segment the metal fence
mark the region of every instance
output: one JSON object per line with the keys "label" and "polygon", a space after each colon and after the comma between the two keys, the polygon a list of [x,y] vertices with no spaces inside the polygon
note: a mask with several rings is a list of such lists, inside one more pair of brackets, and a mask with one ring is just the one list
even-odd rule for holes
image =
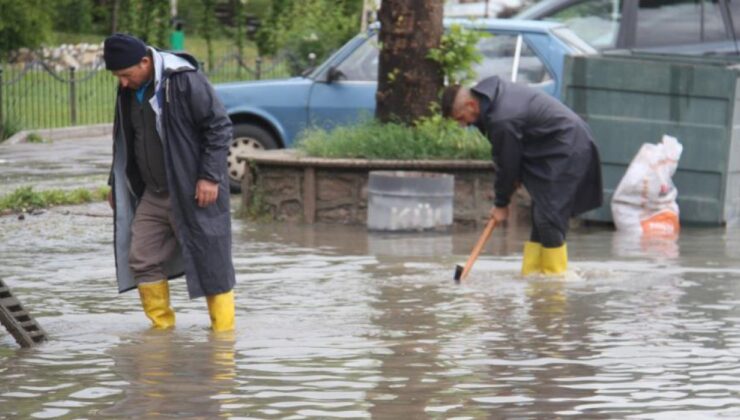
{"label": "metal fence", "polygon": [[214,66],[213,68],[205,72],[212,83],[217,83],[233,81],[248,80],[274,79],[288,77],[295,73],[292,69],[292,59],[289,55],[282,54],[272,58],[255,57],[251,62],[246,62],[243,57],[236,54],[224,55]]}
{"label": "metal fence", "polygon": [[[6,135],[22,130],[105,123],[113,122],[117,80],[101,67],[90,70],[78,70],[74,68],[60,70],[43,61],[37,60],[23,64],[0,63],[0,140]],[[291,67],[289,57],[282,55],[272,58],[256,58],[248,60],[235,54],[225,56],[210,70],[205,72],[212,83],[233,81],[281,78],[291,76]]]}

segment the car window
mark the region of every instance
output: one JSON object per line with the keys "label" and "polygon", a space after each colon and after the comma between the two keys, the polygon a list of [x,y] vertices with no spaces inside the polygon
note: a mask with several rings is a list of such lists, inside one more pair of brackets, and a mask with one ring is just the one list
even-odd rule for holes
{"label": "car window", "polygon": [[[484,38],[479,41],[477,46],[483,57],[482,62],[474,66],[479,81],[488,76],[497,75],[507,80],[511,80],[512,69],[516,46],[517,34],[495,34]],[[342,72],[341,81],[377,81],[378,73],[378,48],[377,35],[374,35],[354,51],[336,67]],[[543,63],[526,42],[522,42],[517,78],[517,82],[536,84],[552,79]]]}
{"label": "car window", "polygon": [[560,22],[566,25],[581,38],[591,45],[599,49],[615,47],[621,16],[622,0],[588,0],[564,8],[543,20]]}
{"label": "car window", "polygon": [[690,44],[727,39],[720,10],[720,4],[718,0],[639,0],[638,20],[635,37],[635,45],[640,47],[670,45]]}
{"label": "car window", "polygon": [[598,52],[593,46],[587,43],[566,27],[559,27],[551,30],[560,40],[566,44],[573,50],[572,55],[585,54],[594,54]]}
{"label": "car window", "polygon": [[[518,34],[494,34],[480,39],[477,46],[483,57],[482,62],[474,66],[479,80],[495,75],[499,76],[503,79],[511,81]],[[543,63],[526,42],[522,42],[519,60],[519,64],[516,81],[520,83],[533,84],[545,82],[551,78]]]}
{"label": "car window", "polygon": [[378,73],[378,47],[377,34],[375,34],[357,48],[344,60],[337,66],[337,70],[341,71],[343,76],[340,80],[353,81],[377,81]]}

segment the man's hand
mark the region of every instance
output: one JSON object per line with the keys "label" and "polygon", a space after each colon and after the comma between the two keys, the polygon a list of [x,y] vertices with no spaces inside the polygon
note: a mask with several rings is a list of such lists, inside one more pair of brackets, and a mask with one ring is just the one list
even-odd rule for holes
{"label": "man's hand", "polygon": [[498,223],[505,221],[508,217],[509,213],[509,211],[508,207],[493,207],[490,212],[490,217],[494,218]]}
{"label": "man's hand", "polygon": [[112,188],[111,188],[108,193],[107,196],[107,200],[111,209],[114,209],[113,195]]}
{"label": "man's hand", "polygon": [[219,184],[205,179],[201,179],[197,181],[195,192],[195,199],[200,207],[206,207],[214,203],[218,196],[218,190]]}

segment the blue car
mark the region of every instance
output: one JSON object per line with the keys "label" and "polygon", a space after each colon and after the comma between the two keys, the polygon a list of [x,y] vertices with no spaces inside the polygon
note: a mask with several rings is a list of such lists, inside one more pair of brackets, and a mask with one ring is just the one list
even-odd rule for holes
{"label": "blue car", "polygon": [[[236,163],[236,156],[245,149],[254,148],[273,149],[293,146],[298,134],[308,126],[328,127],[355,122],[364,117],[370,117],[374,114],[378,69],[378,25],[350,40],[327,60],[305,76],[279,80],[217,84],[215,88],[234,124],[234,138],[228,162],[232,188],[237,189],[243,174],[243,165]],[[477,20],[445,20],[445,27],[456,23],[471,29],[484,31],[491,35],[481,39],[477,45],[484,59],[475,68],[479,79],[494,75],[540,88],[554,96],[559,98],[565,55],[595,54],[596,50],[560,23],[520,20],[481,19]]]}

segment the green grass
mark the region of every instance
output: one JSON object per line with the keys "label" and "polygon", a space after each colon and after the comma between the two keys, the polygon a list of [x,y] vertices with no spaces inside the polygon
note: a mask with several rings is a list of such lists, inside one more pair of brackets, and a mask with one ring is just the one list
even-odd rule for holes
{"label": "green grass", "polygon": [[27,135],[25,142],[30,143],[42,143],[45,141],[43,137],[41,137],[38,133],[34,132],[32,132]]}
{"label": "green grass", "polygon": [[12,212],[21,212],[61,205],[72,205],[106,200],[109,189],[107,186],[92,190],[81,188],[73,190],[62,190],[58,189],[41,191],[34,191],[33,187],[27,186],[16,189],[11,193],[0,197],[0,214],[6,214]]}
{"label": "green grass", "polygon": [[490,144],[478,131],[462,128],[454,122],[437,116],[419,121],[414,127],[394,123],[383,124],[371,119],[358,125],[338,127],[329,131],[321,129],[309,129],[299,138],[298,147],[310,156],[336,158],[395,159],[402,160],[443,159],[472,159],[489,160],[491,156]]}
{"label": "green grass", "polygon": [[258,185],[250,188],[249,203],[245,206],[241,204],[236,217],[244,218],[251,221],[264,222],[272,220],[272,217],[269,204],[266,201],[266,197],[264,189]]}

